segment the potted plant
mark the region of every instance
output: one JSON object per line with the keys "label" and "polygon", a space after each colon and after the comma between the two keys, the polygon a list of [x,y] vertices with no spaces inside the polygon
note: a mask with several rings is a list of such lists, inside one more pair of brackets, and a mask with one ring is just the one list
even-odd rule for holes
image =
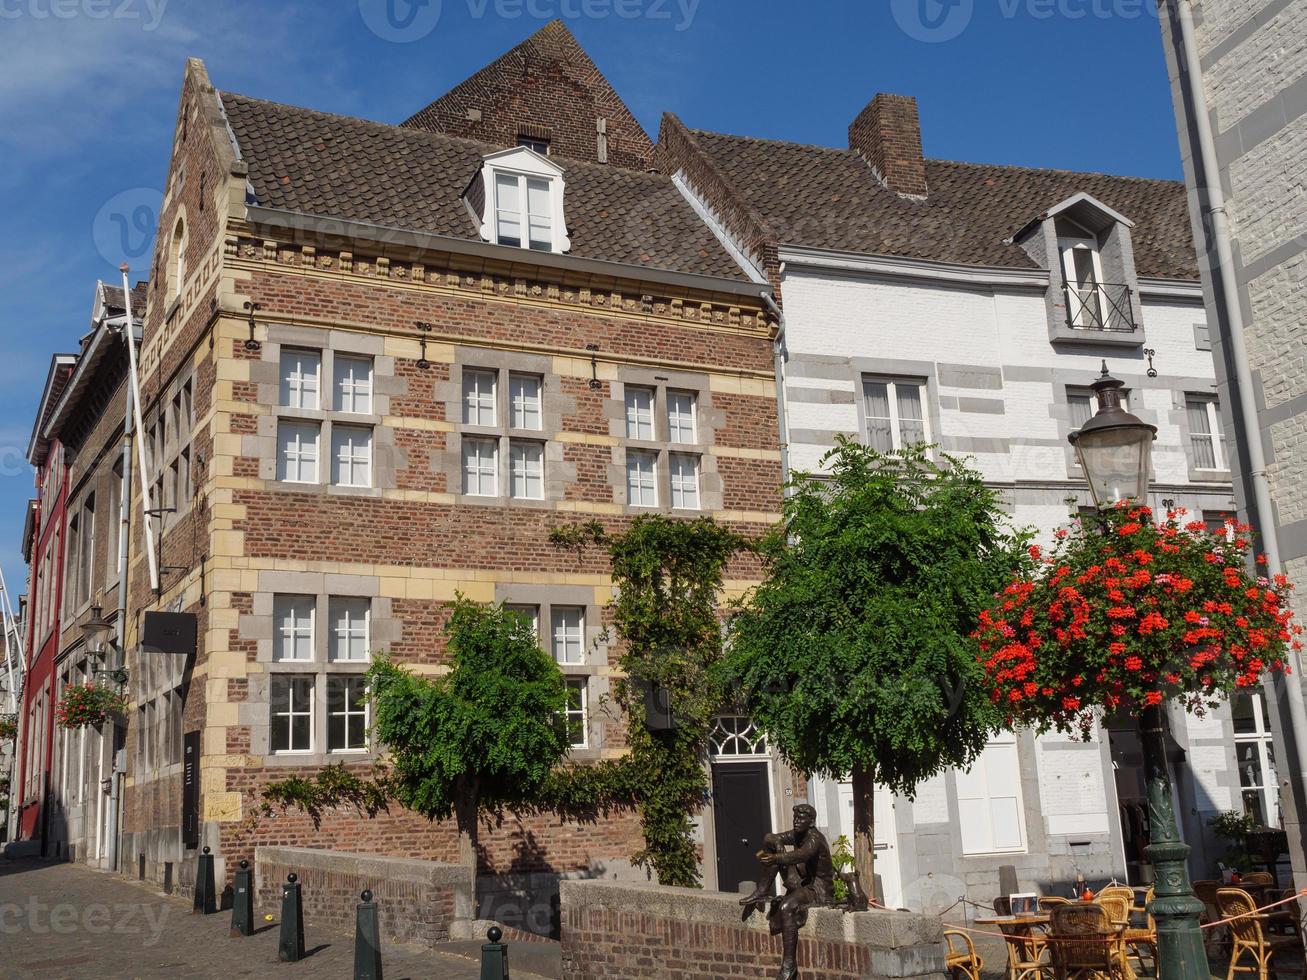
{"label": "potted plant", "polygon": [[17,733],[17,715],[9,714],[0,715],[0,742],[13,739]]}
{"label": "potted plant", "polygon": [[67,687],[56,709],[56,719],[62,728],[72,730],[88,727],[98,727],[113,717],[125,714],[128,704],[126,695],[118,690],[94,683]]}

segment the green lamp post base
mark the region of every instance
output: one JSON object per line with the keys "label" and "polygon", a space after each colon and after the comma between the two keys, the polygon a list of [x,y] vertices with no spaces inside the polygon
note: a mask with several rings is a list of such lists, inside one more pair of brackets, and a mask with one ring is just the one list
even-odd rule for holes
{"label": "green lamp post base", "polygon": [[1172,787],[1166,759],[1166,730],[1162,706],[1149,706],[1140,718],[1140,731],[1147,778],[1151,840],[1145,851],[1156,872],[1155,897],[1150,909],[1157,925],[1158,966],[1159,980],[1210,980],[1211,976],[1199,921],[1205,905],[1194,896],[1187,866],[1187,857],[1192,849],[1180,839],[1174,809]]}

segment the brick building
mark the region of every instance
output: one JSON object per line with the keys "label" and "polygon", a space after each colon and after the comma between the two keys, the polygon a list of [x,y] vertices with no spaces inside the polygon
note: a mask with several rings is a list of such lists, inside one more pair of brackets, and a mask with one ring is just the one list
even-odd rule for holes
{"label": "brick building", "polygon": [[[1307,582],[1307,347],[1303,310],[1307,278],[1307,199],[1303,191],[1307,141],[1307,5],[1300,0],[1252,0],[1237,4],[1195,0],[1168,0],[1162,5],[1162,37],[1173,93],[1193,227],[1201,245],[1200,264],[1225,430],[1232,446],[1231,463],[1240,513],[1259,533],[1273,564],[1300,586],[1295,605],[1300,618],[1307,615],[1302,583]],[[1266,728],[1274,731],[1274,754],[1241,753],[1240,764],[1252,784],[1278,784],[1298,885],[1307,884],[1307,829],[1303,824],[1307,795],[1307,727],[1301,670],[1295,677],[1268,682],[1245,729]]]}
{"label": "brick building", "polygon": [[[780,477],[770,319],[762,297],[667,177],[645,170],[653,146],[561,23],[553,23],[398,128],[218,92],[197,60],[185,69],[142,344],[142,400],[155,475],[162,474],[161,594],[154,596],[135,527],[127,649],[138,649],[137,611],[165,609],[197,616],[199,644],[192,661],[141,653],[131,665],[135,717],[128,739],[122,854],[156,880],[189,872],[195,847],[206,843],[230,862],[269,842],[454,860],[455,830],[396,810],[370,821],[342,810],[316,829],[304,815],[253,818],[263,784],[340,760],[367,770],[378,749],[367,742],[361,677],[372,651],[385,650],[423,673],[442,670],[444,605],[457,594],[522,607],[568,676],[577,763],[623,752],[624,726],[606,699],[613,670],[602,627],[611,585],[603,563],[554,550],[546,539],[551,526],[593,517],[616,529],[639,513],[706,514],[753,534],[777,519]],[[558,875],[623,875],[640,843],[635,818],[621,814],[588,823],[507,819],[483,833],[482,914],[495,914],[496,895],[555,890]],[[746,564],[730,570],[730,589],[740,592],[757,570]],[[785,792],[784,775],[772,765],[773,808]]]}
{"label": "brick building", "polygon": [[[786,465],[813,472],[840,434],[886,450],[922,440],[971,459],[1008,502],[1016,526],[1035,526],[1045,537],[1093,502],[1066,437],[1093,414],[1088,389],[1103,359],[1128,386],[1131,411],[1159,427],[1150,502],[1161,512],[1167,499],[1218,522],[1233,507],[1227,453],[1215,418],[1220,406],[1182,184],[1103,175],[941,161],[925,158],[916,102],[904,96],[878,95],[849,125],[847,147],[807,146],[690,129],[674,116],[664,116],[657,160],[757,283],[773,285],[783,308],[781,347],[782,443]],[[1030,732],[998,733],[969,772],[948,772],[922,783],[914,800],[876,793],[877,865],[886,902],[930,912],[954,906],[959,894],[987,903],[999,892],[1001,868],[1013,867],[1021,890],[1059,891],[1077,876],[1144,880],[1145,806],[1139,746],[1130,719],[1109,720],[1090,743]],[[1200,718],[1173,718],[1184,833],[1194,846],[1194,873],[1206,877],[1224,851],[1204,823],[1213,813],[1243,804],[1273,810],[1274,786],[1240,794],[1236,736],[1248,704]],[[833,835],[853,832],[851,785],[815,779],[809,788],[822,825]],[[1267,733],[1252,732],[1246,742],[1252,752],[1266,752]]]}

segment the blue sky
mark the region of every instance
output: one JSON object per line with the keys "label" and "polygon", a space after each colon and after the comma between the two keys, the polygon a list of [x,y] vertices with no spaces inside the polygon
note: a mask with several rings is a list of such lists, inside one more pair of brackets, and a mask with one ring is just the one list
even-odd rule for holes
{"label": "blue sky", "polygon": [[1181,170],[1154,0],[448,0],[318,0],[274,3],[233,0],[0,0],[0,301],[0,564],[15,595],[26,587],[19,548],[25,500],[32,494],[32,474],[23,457],[51,353],[74,350],[87,325],[96,279],[117,280],[117,265],[126,258],[140,274],[148,268],[153,211],[163,183],[184,59],[199,56],[219,89],[387,122],[398,122],[556,16],[564,19],[652,136],[665,109],[698,128],[844,147],[848,123],[878,90],[915,95],[920,102],[925,150],[932,157],[1178,178]]}

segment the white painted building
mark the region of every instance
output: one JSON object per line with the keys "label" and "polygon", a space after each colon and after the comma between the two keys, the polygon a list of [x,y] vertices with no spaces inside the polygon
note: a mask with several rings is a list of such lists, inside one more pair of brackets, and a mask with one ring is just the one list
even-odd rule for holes
{"label": "white painted building", "polygon": [[[924,440],[953,455],[968,456],[1010,503],[1014,524],[1035,527],[1045,539],[1091,501],[1066,437],[1092,414],[1088,389],[1104,362],[1128,386],[1130,410],[1158,427],[1151,503],[1160,511],[1168,500],[1219,521],[1233,504],[1202,296],[1180,183],[925,160],[914,100],[879,95],[850,127],[850,149],[838,150],[697,132],[666,116],[661,133],[661,162],[751,275],[778,288],[784,318],[777,360],[789,468],[813,471],[840,434],[886,449]],[[876,799],[877,865],[886,902],[927,911],[950,907],[961,894],[988,903],[999,891],[999,868],[1011,865],[1022,890],[1061,891],[1082,872],[1089,881],[1140,880],[1145,813],[1138,741],[1128,729],[1086,743],[1023,731],[996,737],[970,772],[948,772],[921,785],[914,799]],[[1228,707],[1203,721],[1175,717],[1173,750],[1184,834],[1195,847],[1192,871],[1206,877],[1224,851],[1204,827],[1212,813],[1245,807],[1274,816],[1277,804],[1260,704],[1239,704],[1239,739]],[[832,838],[853,832],[850,786],[813,780],[808,792]]]}

